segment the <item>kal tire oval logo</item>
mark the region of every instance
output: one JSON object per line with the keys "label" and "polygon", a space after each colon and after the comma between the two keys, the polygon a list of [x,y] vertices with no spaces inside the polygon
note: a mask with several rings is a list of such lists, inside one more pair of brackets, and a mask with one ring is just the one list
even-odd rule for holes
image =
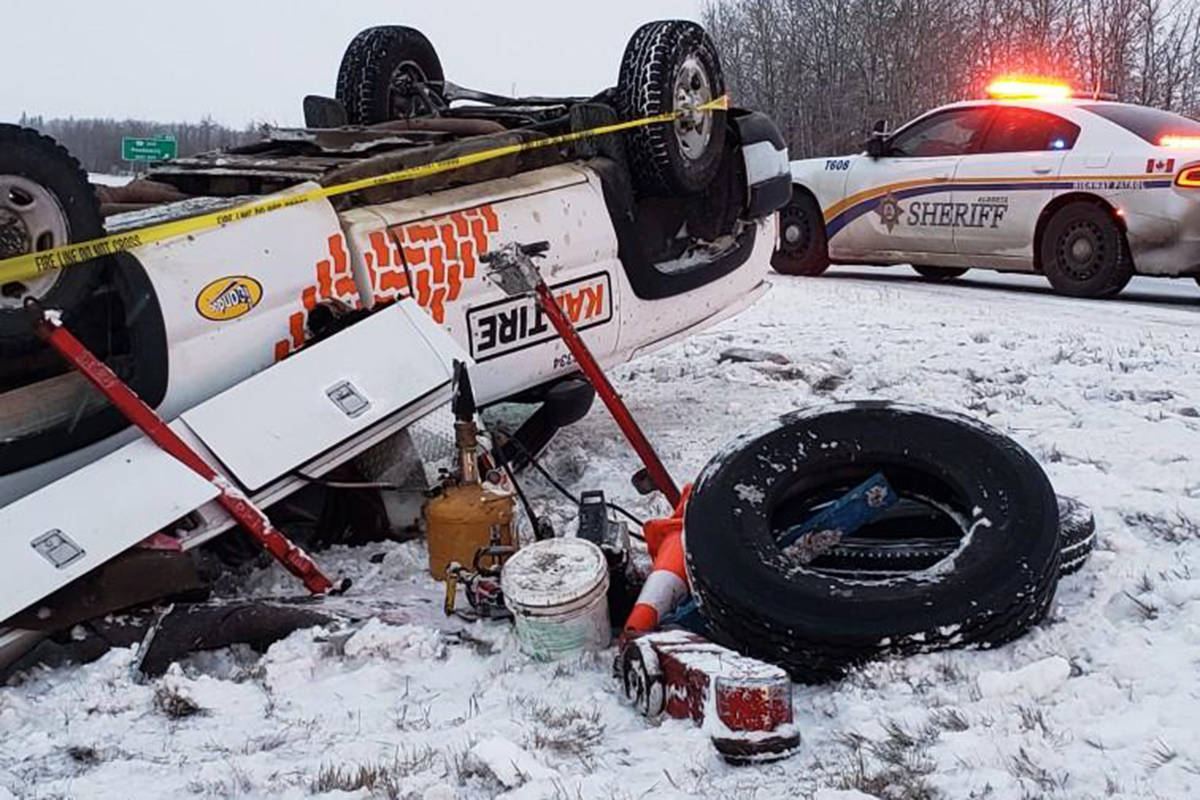
{"label": "kal tire oval logo", "polygon": [[214,321],[230,321],[248,313],[260,302],[262,295],[262,285],[256,280],[248,276],[227,276],[211,282],[200,291],[196,299],[196,310],[204,318]]}

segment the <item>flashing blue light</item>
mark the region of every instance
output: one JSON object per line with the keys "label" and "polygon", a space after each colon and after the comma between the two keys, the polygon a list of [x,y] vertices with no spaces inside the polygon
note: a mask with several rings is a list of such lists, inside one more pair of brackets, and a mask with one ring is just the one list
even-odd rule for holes
{"label": "flashing blue light", "polygon": [[1065,140],[1061,139],[1056,139],[1051,142],[1051,149],[1063,149],[1067,146]]}

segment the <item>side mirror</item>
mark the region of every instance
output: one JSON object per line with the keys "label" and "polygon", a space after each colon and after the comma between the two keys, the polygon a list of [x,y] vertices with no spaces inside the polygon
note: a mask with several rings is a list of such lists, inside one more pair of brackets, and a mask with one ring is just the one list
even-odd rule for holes
{"label": "side mirror", "polygon": [[888,137],[887,132],[887,121],[880,119],[873,124],[871,137],[865,144],[866,153],[870,158],[875,159],[882,157],[886,154]]}

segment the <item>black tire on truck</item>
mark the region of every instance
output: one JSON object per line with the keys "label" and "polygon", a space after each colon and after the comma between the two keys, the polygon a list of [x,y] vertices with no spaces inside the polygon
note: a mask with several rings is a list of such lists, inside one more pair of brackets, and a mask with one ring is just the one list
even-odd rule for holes
{"label": "black tire on truck", "polygon": [[946,281],[958,278],[967,273],[967,268],[955,268],[939,267],[920,265],[912,265],[913,270],[925,279],[935,281]]}
{"label": "black tire on truck", "polygon": [[717,108],[698,112],[695,108],[725,95],[725,85],[718,54],[710,37],[700,25],[688,21],[672,20],[646,23],[631,38],[623,55],[617,89],[617,108],[625,119],[637,119],[673,112],[680,115],[674,120],[628,130],[625,140],[633,178],[641,192],[648,195],[689,195],[701,192],[713,182],[725,152],[726,112]]}
{"label": "black tire on truck", "polygon": [[[98,200],[85,172],[77,160],[52,139],[30,129],[0,123],[0,260],[104,236],[104,228]],[[60,309],[69,314],[84,303],[103,275],[104,261],[93,261],[26,280],[11,281],[0,285],[0,357],[28,353],[38,343],[23,307],[24,299],[31,296],[48,308]]]}
{"label": "black tire on truck", "polygon": [[772,267],[781,274],[808,276],[818,276],[824,273],[829,267],[826,233],[823,216],[819,207],[809,194],[794,188],[792,199],[779,213],[778,219],[779,233],[779,246],[772,257]]}
{"label": "black tire on truck", "polygon": [[1075,201],[1057,210],[1047,223],[1041,239],[1040,256],[1042,270],[1056,292],[1068,296],[1088,298],[1108,298],[1116,295],[1128,284],[1134,273],[1132,258],[1123,231],[1111,213],[1099,204],[1085,201]]}
{"label": "black tire on truck", "polygon": [[428,113],[427,102],[421,93],[429,92],[437,103],[442,98],[440,86],[429,86],[430,82],[441,83],[444,79],[443,69],[433,44],[419,31],[407,26],[378,26],[363,30],[348,45],[340,65],[336,88],[336,97],[346,109],[349,124],[369,125]]}
{"label": "black tire on truck", "polygon": [[[696,483],[685,515],[685,545],[691,586],[716,639],[745,653],[784,666],[797,681],[814,682],[837,678],[852,666],[880,657],[960,646],[993,647],[1017,637],[1046,615],[1059,576],[1060,548],[1057,500],[1043,471],[1025,450],[998,432],[968,417],[875,401],[816,408],[786,415],[765,431],[746,436],[709,463]],[[873,580],[847,579],[790,558],[779,549],[775,537],[789,526],[809,517],[815,507],[881,470],[902,498],[921,502],[962,533],[954,555],[917,574]]]}

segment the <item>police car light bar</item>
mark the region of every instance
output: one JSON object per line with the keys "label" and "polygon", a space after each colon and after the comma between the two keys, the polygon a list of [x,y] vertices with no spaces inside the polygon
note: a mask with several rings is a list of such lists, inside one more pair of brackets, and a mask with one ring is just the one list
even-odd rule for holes
{"label": "police car light bar", "polygon": [[994,99],[1025,99],[1048,100],[1065,100],[1074,96],[1070,86],[1064,83],[1034,79],[1016,78],[1003,78],[992,81],[986,88],[987,95]]}
{"label": "police car light bar", "polygon": [[1200,136],[1163,135],[1159,141],[1159,146],[1170,148],[1185,148],[1200,149]]}

